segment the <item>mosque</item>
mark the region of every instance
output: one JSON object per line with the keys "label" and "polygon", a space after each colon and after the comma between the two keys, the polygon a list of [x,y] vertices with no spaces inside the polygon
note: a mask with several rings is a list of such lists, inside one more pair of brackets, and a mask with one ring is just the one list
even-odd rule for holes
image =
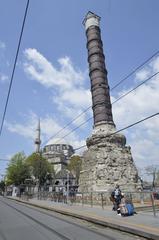
{"label": "mosque", "polygon": [[[75,185],[75,178],[72,174],[67,168],[67,166],[69,163],[71,157],[74,153],[74,150],[72,146],[64,142],[64,141],[60,143],[51,143],[51,141],[45,145],[42,149],[42,156],[46,159],[54,166],[55,176],[55,185],[62,186],[67,185],[68,180],[69,181],[69,185]],[[40,121],[39,119],[38,124],[36,131],[36,137],[34,142],[35,146],[35,152],[38,153],[40,152],[40,148],[41,140],[40,136],[41,134]]]}

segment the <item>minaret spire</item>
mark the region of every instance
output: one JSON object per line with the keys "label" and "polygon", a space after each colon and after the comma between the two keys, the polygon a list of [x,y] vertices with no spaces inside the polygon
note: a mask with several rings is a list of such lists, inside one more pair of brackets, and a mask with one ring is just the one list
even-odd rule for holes
{"label": "minaret spire", "polygon": [[103,126],[110,130],[110,129],[114,129],[115,125],[113,121],[112,110],[110,99],[109,89],[107,76],[107,72],[105,64],[105,57],[103,51],[103,46],[101,38],[100,29],[100,17],[95,14],[91,12],[88,12],[83,22],[83,23],[85,27],[87,39],[88,58],[89,68],[89,74],[91,82],[92,104],[93,113],[94,117],[94,128],[98,128]]}
{"label": "minaret spire", "polygon": [[35,143],[35,152],[38,153],[40,152],[40,146],[41,142],[40,135],[40,118],[39,118],[37,127],[36,131],[36,135],[34,143]]}

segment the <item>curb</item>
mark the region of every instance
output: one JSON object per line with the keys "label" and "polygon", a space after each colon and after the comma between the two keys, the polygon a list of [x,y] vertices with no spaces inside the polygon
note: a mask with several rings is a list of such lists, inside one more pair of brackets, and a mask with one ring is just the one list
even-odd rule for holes
{"label": "curb", "polygon": [[[139,211],[148,211],[152,210],[153,212],[153,207],[151,206],[139,206],[134,208],[136,209],[134,210]],[[158,210],[159,209],[159,205],[155,205],[155,209]]]}
{"label": "curb", "polygon": [[8,199],[19,202],[36,207],[42,208],[43,209],[48,210],[59,213],[65,215],[80,219],[93,223],[99,225],[122,231],[124,232],[131,233],[131,234],[139,236],[144,237],[151,240],[159,240],[159,235],[152,233],[147,232],[149,231],[143,231],[145,230],[135,228],[130,225],[131,226],[120,225],[116,223],[110,219],[109,220],[105,218],[103,219],[96,218],[91,216],[92,217],[75,213],[66,210],[58,209],[54,207],[49,207],[42,205],[38,205],[40,204],[33,203],[23,200],[6,197]]}

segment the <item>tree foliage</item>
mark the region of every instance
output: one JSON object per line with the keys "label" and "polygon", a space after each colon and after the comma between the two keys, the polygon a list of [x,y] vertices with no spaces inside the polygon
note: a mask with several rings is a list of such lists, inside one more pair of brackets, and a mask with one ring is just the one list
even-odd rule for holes
{"label": "tree foliage", "polygon": [[0,182],[0,191],[4,192],[5,190],[5,182],[6,181],[2,180]]}
{"label": "tree foliage", "polygon": [[41,154],[37,153],[34,153],[27,157],[26,162],[29,167],[31,175],[35,177],[35,178],[39,180],[40,184],[43,184],[47,179],[48,178],[49,180],[50,175],[53,171],[53,167],[52,166]]}
{"label": "tree foliage", "polygon": [[70,162],[68,165],[68,168],[76,178],[76,182],[78,185],[79,181],[79,178],[81,169],[82,161],[81,157],[79,155],[75,155],[71,157]]}
{"label": "tree foliage", "polygon": [[25,180],[25,179],[30,178],[30,174],[28,166],[25,161],[26,157],[24,153],[22,152],[20,152],[16,154],[11,158],[11,160],[7,169],[7,173],[6,177],[7,181],[7,185],[13,184],[17,186],[21,184],[24,184]]}
{"label": "tree foliage", "polygon": [[159,187],[159,168],[156,173],[156,183]]}

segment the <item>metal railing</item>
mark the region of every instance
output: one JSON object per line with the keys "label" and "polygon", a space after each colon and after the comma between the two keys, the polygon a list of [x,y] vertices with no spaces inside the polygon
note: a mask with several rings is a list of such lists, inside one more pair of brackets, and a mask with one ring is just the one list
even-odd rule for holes
{"label": "metal railing", "polygon": [[[37,192],[33,187],[29,189],[28,190],[28,191],[22,194],[21,197],[24,200],[28,200],[32,198],[35,198],[39,200],[49,200],[55,202],[67,204],[74,204],[84,206],[91,206],[89,207],[97,206],[102,208],[103,209],[109,207],[111,207],[113,204],[110,199],[110,195],[112,195],[108,192],[83,192],[65,193],[58,191],[59,192],[53,191],[52,192],[46,191],[41,191]],[[152,211],[155,217],[157,214],[157,212],[159,208],[159,193],[155,193],[151,191],[141,191],[139,192],[124,192],[124,197],[130,200],[134,205],[136,209],[143,211]]]}

